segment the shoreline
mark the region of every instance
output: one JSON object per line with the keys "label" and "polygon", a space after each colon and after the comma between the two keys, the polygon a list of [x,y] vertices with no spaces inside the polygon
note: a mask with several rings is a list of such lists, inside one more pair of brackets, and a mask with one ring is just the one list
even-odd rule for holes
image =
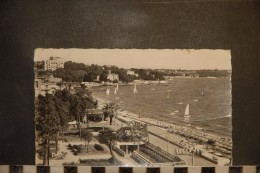
{"label": "shoreline", "polygon": [[[145,122],[146,123],[160,127],[167,130],[180,130],[191,131],[194,133],[200,133],[200,135],[207,136],[208,136],[211,138],[219,138],[219,139],[223,138],[228,140],[232,140],[232,135],[231,137],[227,136],[220,135],[215,133],[205,132],[203,128],[196,126],[191,126],[175,123],[168,123],[164,121],[163,121],[148,117],[141,117],[138,115],[134,113],[130,112],[127,111],[129,110],[123,110],[121,109],[117,112],[124,117],[127,117],[133,119],[137,121]],[[109,102],[109,101],[99,97],[93,95],[93,96],[98,102],[98,106],[99,108],[103,106],[105,104]],[[169,129],[170,128],[172,129]]]}
{"label": "shoreline", "polygon": [[[145,117],[140,117],[139,115],[120,109],[117,115],[114,119],[125,123],[133,121],[134,122],[146,124],[148,125],[148,131],[150,135],[153,135],[158,137],[165,141],[174,145],[180,148],[180,151],[184,150],[190,152],[190,153],[195,152],[201,152],[201,157],[214,163],[219,164],[225,163],[225,164],[229,163],[232,158],[232,148],[233,144],[232,142],[232,138],[224,137],[220,135],[204,132],[200,129],[193,127],[188,126],[178,125],[157,120],[153,118]],[[95,96],[95,100],[97,98],[99,107],[103,105],[104,103],[108,103],[110,101],[107,99],[103,99]],[[167,136],[160,136],[164,134]]]}

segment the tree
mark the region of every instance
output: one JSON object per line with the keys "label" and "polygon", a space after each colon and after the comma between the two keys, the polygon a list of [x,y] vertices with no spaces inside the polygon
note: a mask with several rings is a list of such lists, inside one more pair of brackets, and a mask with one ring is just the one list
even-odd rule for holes
{"label": "tree", "polygon": [[57,114],[59,117],[60,121],[59,126],[59,130],[57,134],[55,139],[56,145],[56,152],[57,154],[58,147],[58,143],[59,131],[63,135],[64,130],[66,130],[68,126],[68,123],[71,119],[69,107],[70,105],[69,101],[70,93],[66,90],[58,90],[55,92],[54,99],[54,103]]}
{"label": "tree", "polygon": [[87,152],[88,154],[89,143],[92,139],[93,138],[93,134],[89,131],[87,129],[83,129],[85,130],[82,130],[81,139],[82,137],[85,141],[85,148],[86,146],[86,142],[88,142]]}
{"label": "tree", "polygon": [[44,163],[45,165],[49,165],[50,150],[50,140],[54,137],[52,136],[56,136],[60,128],[59,126],[60,122],[60,119],[57,112],[55,107],[55,103],[52,95],[48,94],[46,94],[46,96],[39,95],[36,102],[36,120],[40,137],[42,137],[45,149],[44,159]]}
{"label": "tree", "polygon": [[50,148],[49,144],[51,140],[55,139],[56,143],[56,153],[58,148],[58,139],[59,133],[64,131],[67,127],[69,121],[73,120],[77,120],[77,125],[79,132],[79,136],[81,136],[81,131],[80,124],[83,120],[84,115],[87,109],[92,109],[97,107],[97,101],[91,96],[91,92],[82,86],[82,89],[77,90],[75,94],[70,94],[68,90],[65,89],[61,91],[56,91],[54,95],[46,94],[46,96],[39,95],[36,101],[35,105],[36,109],[35,108],[36,120],[36,130],[39,131],[39,135],[43,140],[45,148],[44,164],[49,164],[49,155]]}
{"label": "tree", "polygon": [[112,103],[108,103],[104,105],[103,110],[104,116],[105,118],[109,117],[110,119],[110,125],[112,125],[112,120],[114,116],[116,116],[118,108],[119,110],[119,105],[117,103],[111,102]]}
{"label": "tree", "polygon": [[103,71],[100,75],[99,80],[102,81],[107,82],[108,81],[107,76],[108,78],[108,71],[107,70],[103,70]]}
{"label": "tree", "polygon": [[109,130],[104,131],[100,132],[100,134],[101,138],[105,138],[109,140],[107,141],[110,143],[108,143],[110,151],[111,157],[112,155],[112,160],[115,165],[117,165],[117,160],[116,162],[115,156],[113,152],[113,141],[117,139],[116,133],[113,132]]}
{"label": "tree", "polygon": [[77,123],[77,127],[79,131],[79,135],[81,138],[81,131],[80,122],[82,122],[85,114],[86,113],[88,109],[92,109],[97,107],[97,101],[91,96],[91,92],[89,90],[80,88],[76,92],[76,94],[71,96],[70,103],[70,114],[73,115],[74,119]]}

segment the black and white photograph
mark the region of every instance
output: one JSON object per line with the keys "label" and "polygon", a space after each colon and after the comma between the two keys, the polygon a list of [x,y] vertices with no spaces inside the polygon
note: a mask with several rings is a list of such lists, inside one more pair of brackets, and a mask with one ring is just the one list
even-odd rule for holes
{"label": "black and white photograph", "polygon": [[35,164],[40,165],[49,165],[53,166],[70,165],[105,166],[232,166],[232,124],[231,51],[222,49],[79,49],[75,48],[67,49],[37,48],[34,52],[35,130]]}

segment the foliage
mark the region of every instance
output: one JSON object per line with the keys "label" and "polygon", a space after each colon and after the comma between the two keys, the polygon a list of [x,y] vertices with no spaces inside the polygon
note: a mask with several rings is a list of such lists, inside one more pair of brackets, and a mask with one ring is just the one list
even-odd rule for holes
{"label": "foliage", "polygon": [[40,69],[44,69],[44,63],[45,65],[44,61],[36,61],[34,64],[35,68],[39,70]]}
{"label": "foliage", "polygon": [[84,79],[85,74],[86,76],[86,72],[83,70],[74,70],[62,68],[59,68],[57,69],[53,72],[54,76],[55,77],[62,78],[63,81],[70,82],[82,82]]}
{"label": "foliage", "polygon": [[60,119],[57,115],[58,113],[55,106],[55,102],[53,96],[48,94],[47,93],[46,97],[39,95],[36,106],[36,120],[39,128],[40,134],[44,139],[50,139],[50,137],[54,135],[59,131],[60,127],[59,128],[60,123]]}
{"label": "foliage", "polygon": [[[109,72],[114,73],[119,75],[119,79],[124,83],[127,83],[132,82],[137,79],[150,80],[163,80],[163,73],[159,72],[158,70],[140,69],[132,69],[140,76],[138,77],[134,76],[136,75],[128,75],[126,69],[115,66],[108,67],[106,66],[101,66],[93,64],[89,66],[84,65],[86,64],[81,63],[77,63],[69,61],[64,63],[64,68],[62,69],[58,69],[53,72],[55,77],[58,77],[63,79],[63,81],[70,82],[97,82],[98,76],[100,81],[104,81],[105,82],[110,81],[107,79]],[[115,81],[113,82],[117,82],[119,81]]]}
{"label": "foliage", "polygon": [[55,136],[56,136],[59,131],[60,127],[60,120],[59,116],[57,116],[58,113],[55,106],[55,102],[53,96],[49,94],[46,94],[46,97],[39,95],[37,100],[36,101],[36,120],[37,130],[39,131],[39,135],[42,137],[45,149],[44,158],[44,164],[49,164],[50,152],[50,140]]}
{"label": "foliage", "polygon": [[[88,146],[89,146],[89,142],[92,140],[93,136],[93,134],[89,131],[87,129],[83,129],[85,130],[82,130],[81,139],[82,137],[85,141],[85,148],[86,146],[86,142],[88,142]],[[88,152],[88,149],[87,150]]]}
{"label": "foliage", "polygon": [[91,94],[88,90],[84,89],[78,89],[75,94],[70,96],[70,115],[72,115],[73,119],[77,121],[77,127],[79,131],[79,136],[81,136],[80,122],[82,122],[85,114],[87,110],[88,109],[92,109],[97,107],[97,103],[91,95]]}
{"label": "foliage", "polygon": [[118,108],[119,110],[119,105],[116,103],[113,102],[105,104],[103,108],[104,118],[106,119],[108,116],[110,120],[110,125],[112,125],[112,120],[114,116],[116,116]]}
{"label": "foliage", "polygon": [[115,156],[113,152],[113,140],[117,139],[116,138],[116,133],[115,133],[110,130],[104,130],[100,132],[100,136],[102,139],[106,139],[108,143],[107,144],[109,145],[110,153],[112,157],[112,160],[114,164],[117,164],[117,162],[115,158]]}
{"label": "foliage", "polygon": [[[50,140],[57,139],[59,132],[63,132],[67,127],[69,121],[76,120],[78,125],[79,133],[80,135],[80,121],[82,121],[85,113],[87,109],[97,108],[97,101],[94,100],[90,92],[83,88],[77,90],[75,94],[71,94],[66,89],[61,91],[56,91],[54,95],[48,94],[45,96],[39,95],[36,100],[35,105],[36,125],[36,129],[39,133],[39,137],[40,137],[44,140],[45,148],[47,148],[45,154],[46,155],[49,155],[49,146]],[[49,156],[47,156],[45,160],[49,158]],[[56,147],[57,149],[57,144]]]}
{"label": "foliage", "polygon": [[87,70],[87,66],[86,65],[82,63],[78,63],[70,61],[66,62],[64,64],[64,69],[69,70],[81,70],[86,71]]}
{"label": "foliage", "polygon": [[68,91],[66,90],[61,90],[63,91],[57,90],[54,96],[54,101],[56,110],[60,120],[60,130],[63,131],[67,128],[68,122],[71,120],[69,106],[70,105],[69,100],[70,95]]}
{"label": "foliage", "polygon": [[107,76],[108,78],[108,71],[107,70],[103,70],[101,74],[100,75],[100,79],[99,77],[100,81],[108,82],[106,81],[108,81]]}
{"label": "foliage", "polygon": [[[82,63],[78,63],[70,61],[64,63],[64,68],[59,68],[53,72],[47,71],[38,71],[39,75],[43,75],[47,73],[53,73],[54,77],[62,78],[63,81],[68,82],[98,82],[98,75],[100,80],[105,82],[109,81],[107,78],[110,70],[111,73],[115,73],[119,75],[119,80],[123,82],[123,83],[127,83],[132,82],[137,79],[146,80],[164,80],[164,76],[185,76],[216,77],[226,77],[230,76],[230,72],[227,70],[205,70],[207,69],[199,70],[188,70],[176,69],[178,70],[168,69],[161,70],[155,69],[137,69],[133,68],[129,70],[131,70],[138,74],[138,78],[134,75],[127,75],[127,69],[116,67],[118,66],[103,66],[92,64],[88,66]],[[35,63],[35,67],[39,69],[42,68],[42,62]]]}

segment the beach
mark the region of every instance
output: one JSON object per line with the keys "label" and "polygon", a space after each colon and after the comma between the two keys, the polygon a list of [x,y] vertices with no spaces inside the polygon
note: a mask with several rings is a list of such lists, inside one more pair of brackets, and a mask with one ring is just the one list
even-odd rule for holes
{"label": "beach", "polygon": [[[232,143],[231,139],[223,136],[204,132],[199,129],[192,127],[175,124],[157,120],[153,118],[145,117],[141,117],[140,115],[133,113],[120,109],[117,114],[116,120],[113,122],[117,121],[117,124],[121,124],[122,122],[129,121],[133,121],[147,124],[148,128],[149,136],[155,137],[158,139],[149,142],[158,144],[158,146],[162,147],[162,141],[168,141],[172,145],[171,150],[172,154],[181,155],[180,158],[191,160],[190,152],[196,152],[203,151],[204,162],[200,156],[201,161],[197,165],[197,166],[205,164],[209,159],[211,164],[214,163],[214,159],[218,158],[218,162],[223,162],[223,165],[229,163],[231,158]],[[100,109],[106,103],[109,101],[95,96],[98,101]],[[208,145],[204,145],[210,141],[215,141],[215,147],[213,148]],[[216,154],[222,153],[219,158]],[[161,142],[157,143],[161,138]],[[165,147],[162,149],[167,150]]]}

